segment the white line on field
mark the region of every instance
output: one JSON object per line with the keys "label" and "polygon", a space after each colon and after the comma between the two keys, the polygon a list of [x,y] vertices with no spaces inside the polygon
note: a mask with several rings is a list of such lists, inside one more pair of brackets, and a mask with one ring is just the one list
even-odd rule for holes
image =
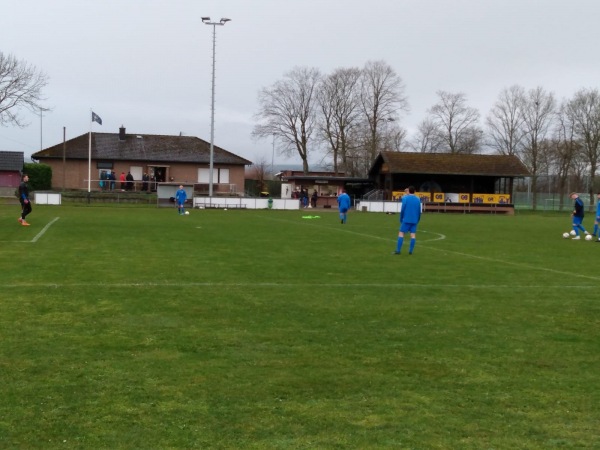
{"label": "white line on field", "polygon": [[28,241],[22,241],[20,240],[16,241],[10,240],[6,240],[0,241],[0,242],[9,243],[36,243],[45,233],[49,228],[52,225],[58,220],[59,220],[59,217],[55,217],[52,221],[47,224],[34,238]]}
{"label": "white line on field", "polygon": [[41,238],[49,228],[52,224],[54,224],[58,219],[59,221],[59,217],[56,217],[44,227],[31,241],[33,243],[37,242],[39,238]]}
{"label": "white line on field", "polygon": [[[557,270],[528,264],[504,260],[449,250],[442,249],[422,244],[424,242],[431,242],[446,239],[446,235],[432,232],[427,232],[437,234],[439,238],[423,240],[418,240],[420,247],[440,252],[448,253],[469,258],[477,259],[497,263],[503,265],[510,265],[534,270],[543,271],[560,275],[569,276],[591,280],[600,281],[600,277],[596,276],[590,276],[577,273]],[[347,229],[337,228],[310,223],[310,225],[315,227],[344,232],[375,239],[395,242],[395,240],[367,234],[354,232]],[[265,218],[293,223],[297,223],[296,221],[281,219],[276,219],[266,216],[262,216]]]}
{"label": "white line on field", "polygon": [[527,290],[552,289],[571,290],[576,289],[580,290],[597,289],[597,285],[567,285],[563,284],[549,285],[540,285],[484,284],[435,284],[437,285],[418,283],[327,283],[295,283],[279,282],[261,283],[249,282],[245,283],[205,282],[190,282],[186,283],[160,282],[104,283],[34,283],[29,282],[0,285],[3,288],[112,288],[137,287],[141,288],[174,287],[188,288],[193,287],[240,288],[246,289],[255,287],[262,288],[266,287],[274,288],[306,287],[337,288],[403,288],[429,288],[433,287],[455,289],[516,289]]}
{"label": "white line on field", "polygon": [[[386,241],[389,241],[392,239],[353,231],[347,228],[341,228],[342,227],[341,223],[339,228],[333,228],[335,227],[321,225],[313,221],[306,224],[318,228],[337,231],[364,237]],[[426,239],[420,239],[419,242],[429,242],[446,239],[445,235],[439,233],[423,230],[419,230],[419,233],[428,233],[436,235],[438,237]],[[280,219],[272,218],[274,217],[260,216],[263,218],[267,218],[270,220],[296,224],[299,222],[292,220]],[[396,233],[391,235],[396,236],[397,234],[397,230]],[[394,242],[396,240],[392,240]]]}
{"label": "white line on field", "polygon": [[517,262],[509,261],[477,255],[469,254],[455,251],[436,248],[428,246],[424,246],[424,247],[435,251],[449,253],[469,258],[487,261],[505,265],[511,265],[517,267],[527,268],[527,269],[543,271],[571,277],[575,277],[597,281],[600,281],[600,277],[584,275],[579,273],[563,271]]}

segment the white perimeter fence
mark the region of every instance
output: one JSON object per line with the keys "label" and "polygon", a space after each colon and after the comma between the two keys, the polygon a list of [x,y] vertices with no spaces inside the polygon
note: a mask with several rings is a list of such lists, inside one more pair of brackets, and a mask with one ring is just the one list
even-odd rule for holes
{"label": "white perimeter fence", "polygon": [[300,210],[300,201],[297,199],[271,199],[271,208],[269,208],[269,198],[220,197],[193,197],[193,208],[247,209],[266,209],[289,210]]}

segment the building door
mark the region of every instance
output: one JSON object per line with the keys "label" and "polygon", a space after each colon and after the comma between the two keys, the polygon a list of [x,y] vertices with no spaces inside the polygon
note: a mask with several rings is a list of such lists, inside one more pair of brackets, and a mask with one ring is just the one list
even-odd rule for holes
{"label": "building door", "polygon": [[157,182],[166,182],[167,176],[167,168],[165,167],[161,167],[155,166],[151,169],[153,169],[155,180]]}

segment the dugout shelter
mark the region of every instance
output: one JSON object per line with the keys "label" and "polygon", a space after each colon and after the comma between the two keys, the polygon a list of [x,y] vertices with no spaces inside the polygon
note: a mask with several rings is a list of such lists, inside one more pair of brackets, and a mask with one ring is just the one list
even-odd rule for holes
{"label": "dugout shelter", "polygon": [[394,201],[408,185],[413,185],[419,193],[426,211],[455,212],[499,212],[514,213],[512,201],[515,178],[530,176],[529,171],[516,155],[489,155],[399,152],[381,152],[375,159],[368,175],[381,192],[385,200]]}

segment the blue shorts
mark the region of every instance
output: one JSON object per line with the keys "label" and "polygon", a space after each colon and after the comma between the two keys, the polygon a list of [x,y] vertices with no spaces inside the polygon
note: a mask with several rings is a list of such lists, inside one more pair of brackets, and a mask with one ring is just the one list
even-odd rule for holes
{"label": "blue shorts", "polygon": [[343,214],[347,213],[348,209],[346,208],[342,208],[338,211],[340,211],[340,213],[345,213]]}
{"label": "blue shorts", "polygon": [[403,222],[400,227],[400,232],[405,233],[416,233],[417,229],[417,224],[413,223],[405,223]]}
{"label": "blue shorts", "polygon": [[573,224],[576,225],[580,225],[582,223],[583,219],[583,217],[573,216]]}

